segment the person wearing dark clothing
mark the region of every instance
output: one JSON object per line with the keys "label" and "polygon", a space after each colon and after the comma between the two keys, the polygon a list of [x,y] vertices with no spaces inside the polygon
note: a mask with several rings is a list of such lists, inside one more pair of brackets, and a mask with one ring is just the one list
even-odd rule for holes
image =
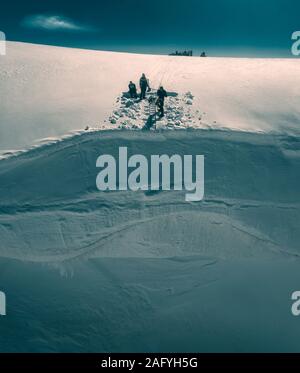
{"label": "person wearing dark clothing", "polygon": [[147,88],[149,91],[150,89],[149,82],[145,75],[146,74],[142,74],[142,77],[140,79],[140,87],[141,91],[140,98],[141,100],[145,99],[146,95]]}
{"label": "person wearing dark clothing", "polygon": [[129,86],[129,93],[131,98],[137,98],[137,89],[135,84],[131,81],[130,82],[128,88]]}
{"label": "person wearing dark clothing", "polygon": [[165,98],[167,97],[167,93],[162,86],[161,86],[157,92],[157,94],[158,98],[156,103],[158,107],[160,115],[160,117],[163,117],[164,115],[164,106]]}

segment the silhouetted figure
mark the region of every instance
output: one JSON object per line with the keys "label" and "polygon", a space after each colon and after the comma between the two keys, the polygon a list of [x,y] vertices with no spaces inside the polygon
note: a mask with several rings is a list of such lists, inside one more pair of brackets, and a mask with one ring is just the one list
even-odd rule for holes
{"label": "silhouetted figure", "polygon": [[158,107],[160,115],[160,117],[163,117],[164,115],[164,106],[165,98],[167,97],[167,93],[162,86],[161,86],[157,92],[157,94],[158,98],[156,103]]}
{"label": "silhouetted figure", "polygon": [[148,129],[149,130],[156,122],[156,99],[154,96],[150,96],[148,100],[149,108],[149,116],[146,123],[145,122],[144,130]]}
{"label": "silhouetted figure", "polygon": [[150,87],[149,82],[145,75],[146,74],[142,74],[142,77],[140,79],[140,87],[141,91],[140,98],[141,100],[145,99],[146,95],[147,88],[149,91],[150,89]]}
{"label": "silhouetted figure", "polygon": [[129,93],[131,98],[137,98],[137,89],[135,84],[131,81],[130,82],[128,88],[129,86]]}
{"label": "silhouetted figure", "polygon": [[204,52],[202,52],[200,56],[201,57],[206,57],[206,53]]}

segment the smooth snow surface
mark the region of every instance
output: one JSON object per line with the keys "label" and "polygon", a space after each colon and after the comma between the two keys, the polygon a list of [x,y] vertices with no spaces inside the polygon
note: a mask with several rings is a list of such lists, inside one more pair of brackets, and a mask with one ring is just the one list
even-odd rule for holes
{"label": "smooth snow surface", "polygon": [[91,51],[9,42],[7,46],[7,55],[0,58],[0,85],[1,89],[0,112],[0,150],[17,149],[29,146],[39,139],[60,136],[71,130],[80,130],[86,127],[102,127],[111,115],[113,106],[120,93],[127,90],[129,79],[137,82],[142,72],[146,73],[153,89],[162,84],[169,91],[176,92],[181,95],[191,92],[194,97],[191,125],[205,128],[210,127],[217,128],[221,127],[251,131],[276,131],[293,133],[298,132],[300,119],[300,65],[296,59],[250,59],[228,58],[197,58],[143,55],[120,53]]}

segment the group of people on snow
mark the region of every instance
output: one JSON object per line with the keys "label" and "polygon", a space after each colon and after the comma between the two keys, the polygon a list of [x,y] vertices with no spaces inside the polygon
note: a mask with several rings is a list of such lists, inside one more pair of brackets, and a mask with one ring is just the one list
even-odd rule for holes
{"label": "group of people on snow", "polygon": [[[164,86],[160,86],[160,87],[157,91],[157,96],[156,105],[157,105],[160,117],[164,117],[164,108],[165,98],[167,97],[167,93],[163,87]],[[145,74],[142,74],[142,75],[139,81],[140,93],[140,100],[144,100],[146,97],[146,93],[151,91],[150,85],[148,80]],[[130,81],[128,86],[129,90],[130,97],[136,99],[138,98],[138,96],[136,84],[131,81]]]}
{"label": "group of people on snow", "polygon": [[[140,100],[141,100],[145,99],[147,90],[150,91],[151,91],[149,81],[146,77],[145,74],[142,74],[142,75],[139,82],[140,90]],[[131,80],[129,84],[129,89],[130,97],[133,98],[138,98],[137,89],[136,85]]]}

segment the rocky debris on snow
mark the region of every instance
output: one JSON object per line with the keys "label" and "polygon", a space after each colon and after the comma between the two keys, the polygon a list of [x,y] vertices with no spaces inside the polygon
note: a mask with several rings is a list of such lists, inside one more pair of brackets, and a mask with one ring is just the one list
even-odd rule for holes
{"label": "rocky debris on snow", "polygon": [[187,92],[184,96],[188,99],[193,100],[194,98],[194,97],[191,92]]}
{"label": "rocky debris on snow", "polygon": [[[171,129],[195,127],[203,127],[203,123],[201,122],[203,114],[198,110],[193,110],[194,96],[190,91],[184,94],[170,94],[165,101],[165,116],[159,119],[158,116],[155,124],[155,128],[160,129]],[[155,91],[148,95],[148,99],[141,101],[138,99],[132,99],[123,94],[116,99],[115,107],[109,119],[105,124],[103,128],[108,129],[143,129],[150,115],[149,108],[149,98],[153,96],[156,101],[156,93]]]}

